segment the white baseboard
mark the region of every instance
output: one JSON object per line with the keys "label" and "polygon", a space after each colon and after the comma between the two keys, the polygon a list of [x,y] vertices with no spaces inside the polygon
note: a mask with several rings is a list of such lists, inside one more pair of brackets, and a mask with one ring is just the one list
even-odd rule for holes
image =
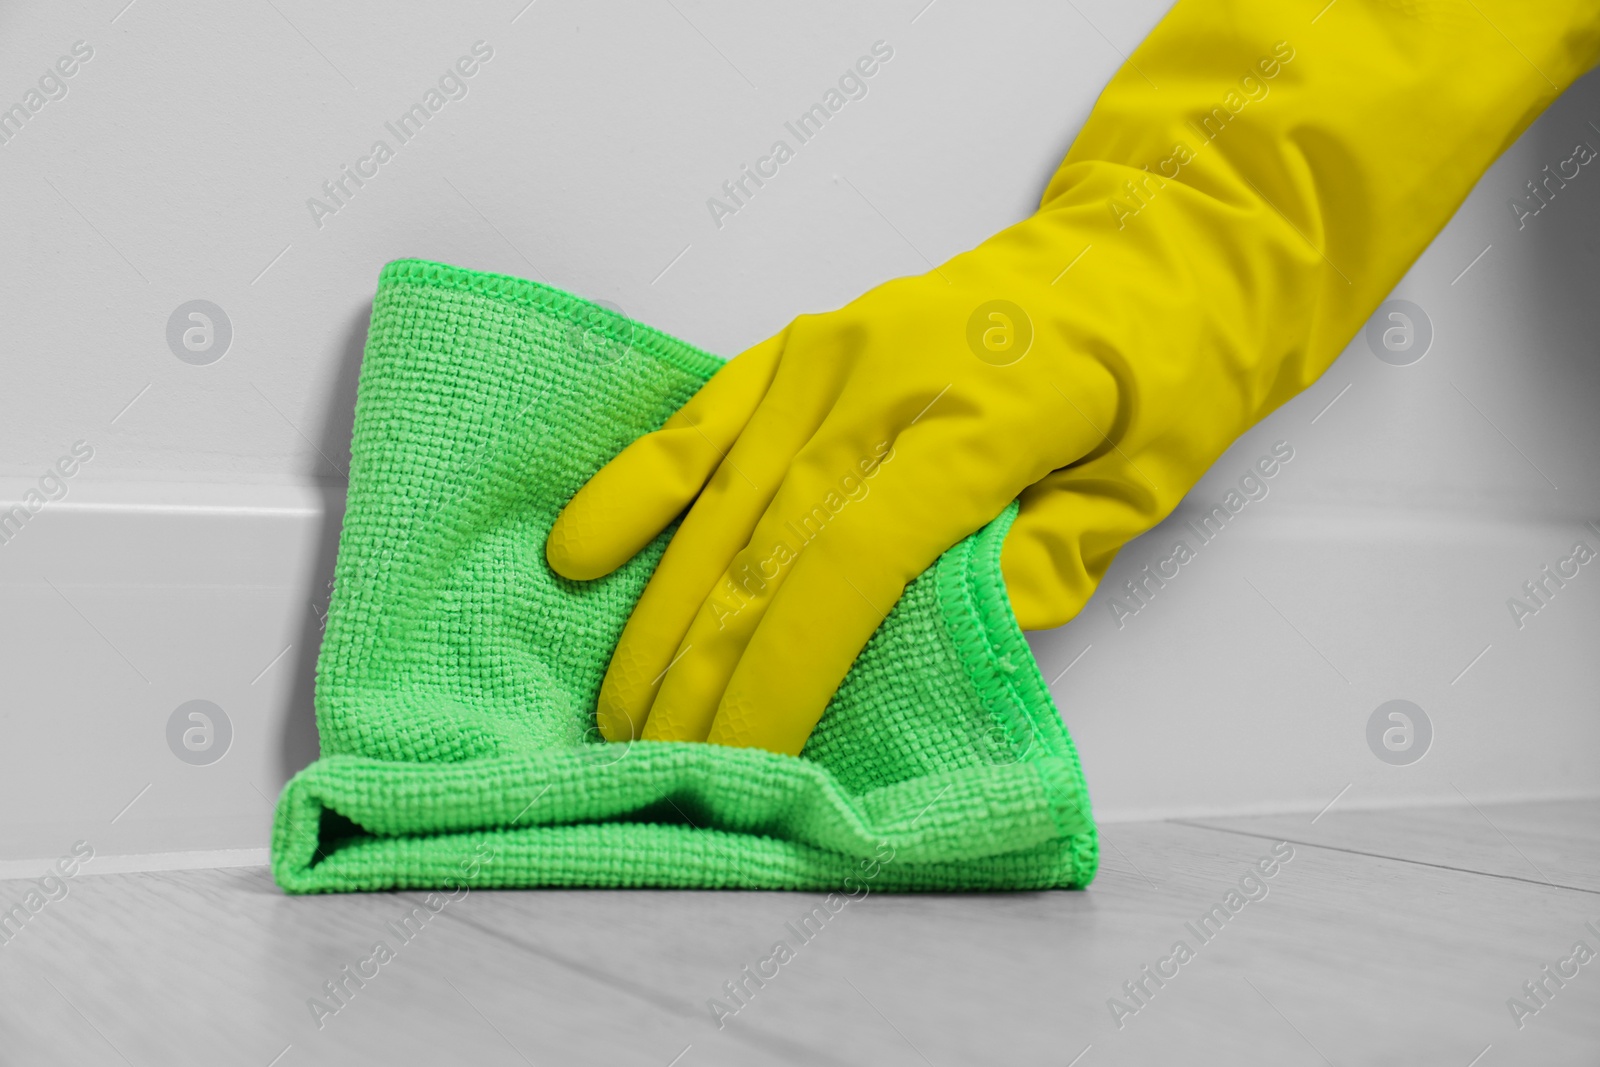
{"label": "white baseboard", "polygon": [[[1336,796],[1346,808],[1583,796],[1600,793],[1600,661],[1591,652],[1600,624],[1600,563],[1587,567],[1519,632],[1504,604],[1524,580],[1581,536],[1600,542],[1577,518],[1546,514],[1485,523],[1464,512],[1349,507],[1315,510],[1280,492],[1248,507],[1130,617],[1110,610],[1117,588],[1192,532],[1193,505],[1127,549],[1086,611],[1070,625],[1030,640],[1083,757],[1097,811],[1104,820],[1319,810]],[[316,755],[310,686],[343,498],[337,488],[83,481],[0,548],[0,660],[7,692],[0,766],[0,877],[27,876],[83,839],[95,848],[94,872],[264,863],[273,803],[284,780]],[[1435,728],[1431,751],[1403,768],[1382,763],[1366,744],[1366,719],[1379,704],[1398,696],[1423,706]],[[227,754],[207,766],[181,761],[168,744],[168,720],[180,705],[201,698],[222,708],[233,729]]]}
{"label": "white baseboard", "polygon": [[[157,853],[96,855],[94,859],[81,865],[72,876],[76,878],[115,874],[268,866],[270,856],[268,848],[203,850]],[[0,861],[0,881],[38,878],[52,872],[58,857]]]}

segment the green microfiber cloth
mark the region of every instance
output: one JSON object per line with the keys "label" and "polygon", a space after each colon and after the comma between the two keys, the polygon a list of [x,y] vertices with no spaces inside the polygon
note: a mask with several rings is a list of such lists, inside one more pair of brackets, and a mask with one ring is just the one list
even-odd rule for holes
{"label": "green microfiber cloth", "polygon": [[670,529],[619,571],[594,582],[570,582],[549,570],[543,544],[560,509],[597,469],[639,435],[658,427],[720,367],[720,359],[608,310],[531,281],[407,259],[381,271],[359,383],[347,504],[315,690],[322,757],[287,783],[276,810],[271,869],[290,893],[454,886],[468,870],[474,887],[566,886],[922,890],[1030,889],[1087,885],[1097,866],[1097,838],[1078,758],[1007,602],[998,559],[1017,506],[953,548],[913,582],[861,654],[799,757],[701,743],[602,743],[593,722],[598,689],[624,622],[665,547]]}

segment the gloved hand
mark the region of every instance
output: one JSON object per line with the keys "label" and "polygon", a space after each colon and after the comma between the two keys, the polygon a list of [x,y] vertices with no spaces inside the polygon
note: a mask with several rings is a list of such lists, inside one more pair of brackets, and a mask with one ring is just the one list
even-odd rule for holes
{"label": "gloved hand", "polygon": [[[796,319],[784,332],[734,359],[662,429],[629,447],[578,493],[551,531],[546,554],[555,571],[575,580],[601,576],[623,563],[694,502],[625,629],[601,691],[598,721],[608,739],[709,740],[797,754],[853,660],[910,580],[1020,494],[1023,506],[1001,560],[1017,619],[1026,629],[1060,624],[1079,610],[1121,546],[1162,519],[1236,436],[1316,379],[1452,213],[1481,173],[1554,96],[1600,56],[1600,13],[1589,0],[1558,0],[1527,10],[1504,0],[1419,0],[1403,8],[1376,0],[1345,0],[1316,18],[1271,0],[1181,0],[1108,87],[1047,191],[1038,213],[928,274],[886,283],[839,311]],[[1515,26],[1519,58],[1495,25]]]}
{"label": "gloved hand", "polygon": [[[557,572],[580,579],[606,573],[631,556],[699,494],[626,626],[601,694],[600,723],[605,736],[711,740],[797,752],[852,661],[908,584],[949,546],[987,521],[1047,472],[1104,449],[1120,389],[1112,370],[1095,357],[1070,308],[1043,278],[1020,271],[1014,233],[931,274],[889,282],[832,314],[800,317],[776,338],[736,358],[661,430],[636,442],[582,489],[553,530],[546,553]],[[1015,306],[975,312],[995,291],[1045,312],[1034,322]]]}

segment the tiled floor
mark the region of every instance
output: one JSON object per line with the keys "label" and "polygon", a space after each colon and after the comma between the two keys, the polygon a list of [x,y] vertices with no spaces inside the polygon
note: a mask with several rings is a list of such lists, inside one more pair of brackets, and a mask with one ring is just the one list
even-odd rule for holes
{"label": "tiled floor", "polygon": [[[0,948],[0,1064],[269,1065],[336,1063],[697,1065],[714,1064],[1198,1064],[1580,1065],[1600,1064],[1600,962],[1568,962],[1579,940],[1600,954],[1600,801],[1390,811],[1109,825],[1099,879],[1085,892],[920,897],[869,895],[801,928],[823,897],[805,893],[473,891],[398,934],[396,925],[426,894],[286,898],[261,868],[80,877]],[[362,985],[341,971],[371,958],[381,940],[392,958],[368,964]],[[0,907],[23,902],[28,882],[0,882]],[[1226,895],[1276,851],[1283,860]],[[1201,929],[1201,919],[1217,904],[1237,909]],[[1548,996],[1536,1002],[1523,985],[1543,978]],[[742,1006],[724,986],[742,980],[750,992]],[[1569,972],[1559,987],[1543,966]],[[723,1002],[720,1028],[708,1000]],[[323,984],[344,982],[338,1001]]]}

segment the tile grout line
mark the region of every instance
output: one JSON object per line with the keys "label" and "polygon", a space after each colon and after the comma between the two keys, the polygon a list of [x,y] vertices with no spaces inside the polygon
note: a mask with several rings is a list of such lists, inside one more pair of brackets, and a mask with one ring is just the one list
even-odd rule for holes
{"label": "tile grout line", "polygon": [[1287,835],[1262,833],[1212,825],[1180,819],[1161,820],[1173,825],[1275,841],[1287,841],[1294,845],[1374,858],[1449,871],[1518,882],[1531,885],[1596,895],[1600,895],[1600,888],[1589,888],[1539,880],[1534,878],[1483,871],[1380,853],[1298,839]]}
{"label": "tile grout line", "polygon": [[[667,1015],[685,1022],[704,1020],[703,1014],[659,995],[658,991],[631,983],[627,979],[581,963],[561,954],[534,944],[523,938],[453,911],[445,911],[438,915],[514,946],[535,957],[648,1004]],[[720,1033],[731,1035],[735,1041],[768,1053],[800,1057],[804,1063],[842,1062],[831,1058],[826,1050],[796,1043],[781,1035],[730,1027]],[[395,895],[409,900],[406,891]]]}

